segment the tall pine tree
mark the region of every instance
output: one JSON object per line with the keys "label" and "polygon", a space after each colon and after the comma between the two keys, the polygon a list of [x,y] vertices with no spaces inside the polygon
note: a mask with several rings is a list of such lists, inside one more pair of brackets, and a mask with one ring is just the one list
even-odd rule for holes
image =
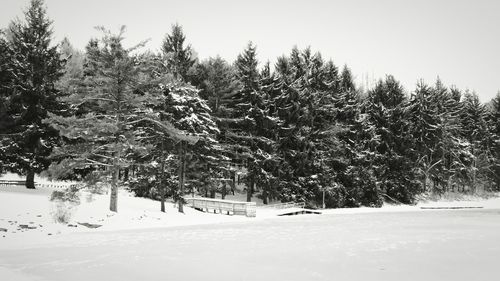
{"label": "tall pine tree", "polygon": [[117,212],[119,177],[120,169],[126,168],[131,164],[127,155],[134,151],[145,152],[145,147],[138,137],[139,132],[135,130],[137,124],[146,123],[167,135],[178,140],[191,141],[192,139],[165,121],[159,119],[157,114],[149,109],[147,105],[162,103],[164,99],[160,90],[145,92],[140,90],[140,82],[141,62],[130,53],[143,44],[127,49],[122,46],[124,30],[123,26],[118,34],[114,34],[103,28],[99,28],[103,35],[100,40],[91,40],[87,48],[85,67],[85,87],[66,97],[65,101],[71,104],[74,115],[69,117],[50,116],[46,123],[54,125],[60,132],[62,136],[70,141],[56,150],[54,154],[66,158],[58,165],[65,165],[69,170],[79,168],[91,168],[108,178],[111,185],[110,200],[110,210]]}
{"label": "tall pine tree", "polygon": [[61,58],[56,46],[52,44],[52,22],[48,19],[43,0],[32,0],[26,12],[24,22],[16,21],[10,26],[11,70],[12,78],[10,85],[10,92],[7,96],[8,102],[7,114],[11,117],[11,122],[3,129],[2,143],[7,154],[7,169],[13,172],[26,175],[26,188],[35,188],[34,181],[34,175],[46,169],[50,163],[49,156],[58,139],[58,132],[49,124],[41,122],[49,113],[61,114],[65,107],[57,98],[61,94],[56,88],[56,83],[63,73],[64,62]]}

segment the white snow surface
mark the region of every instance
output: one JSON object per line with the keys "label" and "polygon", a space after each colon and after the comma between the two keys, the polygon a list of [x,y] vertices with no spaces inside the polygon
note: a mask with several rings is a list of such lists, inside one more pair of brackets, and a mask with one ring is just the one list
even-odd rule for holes
{"label": "white snow surface", "polygon": [[[471,197],[468,201],[426,202],[413,206],[385,206],[381,208],[366,208],[321,210],[322,215],[307,215],[276,217],[284,211],[258,207],[256,218],[204,213],[186,207],[184,214],[178,213],[172,202],[167,202],[167,213],[160,213],[160,202],[134,197],[122,189],[119,194],[118,213],[108,212],[109,196],[81,192],[81,203],[75,210],[70,222],[78,227],[70,227],[54,222],[51,213],[55,208],[48,198],[54,189],[46,188],[27,190],[22,187],[0,187],[0,231],[0,256],[0,280],[75,280],[240,280],[495,280],[500,273],[497,262],[500,258],[500,201],[498,197],[487,200]],[[434,207],[459,206],[484,208],[459,210],[422,210],[421,206]],[[93,230],[76,223],[86,223],[103,225]],[[37,228],[18,230],[20,224]],[[235,195],[227,199],[234,200],[245,195]]]}

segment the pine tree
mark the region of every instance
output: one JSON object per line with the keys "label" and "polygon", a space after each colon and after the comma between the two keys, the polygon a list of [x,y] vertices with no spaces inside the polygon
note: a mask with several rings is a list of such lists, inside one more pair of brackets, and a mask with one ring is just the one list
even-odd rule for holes
{"label": "pine tree", "polygon": [[479,184],[484,184],[489,166],[490,151],[489,147],[490,139],[488,132],[487,115],[487,111],[484,105],[480,103],[478,96],[474,93],[470,93],[466,92],[462,104],[462,111],[460,115],[462,137],[470,143],[470,152],[472,155],[472,161],[471,161],[466,175],[468,184],[474,192]]}
{"label": "pine tree", "polygon": [[57,83],[57,88],[64,94],[69,94],[78,90],[78,88],[82,86],[81,83],[83,80],[83,69],[84,57],[83,53],[75,49],[71,44],[67,38],[64,38],[59,46],[60,53],[62,58],[66,61],[64,69],[64,73]]}
{"label": "pine tree", "polygon": [[[334,118],[336,114],[333,107],[334,98],[338,93],[338,82],[337,69],[332,62],[325,63],[319,53],[312,54],[309,48],[302,51],[294,48],[289,58],[281,57],[276,68],[279,81],[273,85],[274,90],[271,95],[273,117],[278,118],[277,152],[281,160],[279,167],[280,196],[282,201],[298,201],[307,202],[312,205],[322,202],[323,191],[330,192],[335,184],[336,173],[332,166],[331,157],[335,154],[337,139],[334,133],[336,127]],[[327,204],[332,207],[332,202]],[[328,202],[332,201],[327,198]]]}
{"label": "pine tree", "polygon": [[[178,129],[188,133],[197,137],[197,142],[193,143],[186,140],[181,140],[174,145],[177,150],[178,164],[178,181],[179,187],[177,195],[179,212],[183,212],[183,198],[185,190],[187,170],[192,162],[198,162],[202,166],[194,171],[202,173],[204,168],[208,168],[205,172],[211,168],[216,168],[220,166],[219,159],[220,150],[217,143],[215,136],[219,131],[217,125],[210,114],[211,111],[204,99],[199,97],[197,89],[190,85],[182,82],[175,82],[170,84],[166,85],[165,91],[166,99],[163,112],[160,113],[161,119],[173,124]],[[210,178],[210,174],[203,174]]]}
{"label": "pine tree", "polygon": [[434,104],[436,108],[439,118],[439,123],[438,128],[440,135],[440,139],[436,147],[436,155],[441,155],[441,162],[435,166],[436,174],[433,180],[435,183],[435,191],[444,192],[448,190],[453,189],[460,180],[461,172],[467,164],[469,151],[465,140],[460,137],[462,127],[460,123],[460,112],[462,109],[460,102],[461,93],[456,89],[447,89],[438,78],[433,89]]}
{"label": "pine tree", "polygon": [[55,85],[57,81],[61,76],[64,65],[56,46],[52,46],[52,32],[51,28],[52,22],[48,19],[43,0],[32,0],[28,9],[25,13],[25,22],[13,22],[10,29],[11,69],[12,79],[9,87],[11,91],[7,94],[8,108],[3,108],[11,118],[10,124],[1,130],[6,133],[2,138],[3,150],[8,152],[6,167],[10,171],[26,175],[26,188],[35,188],[34,181],[34,175],[46,169],[51,162],[48,157],[59,138],[57,131],[48,124],[41,122],[49,113],[61,114],[65,106],[56,100],[60,94]]}
{"label": "pine tree", "polygon": [[487,120],[488,123],[489,133],[491,136],[491,141],[490,148],[492,153],[491,158],[491,167],[489,171],[488,175],[492,182],[496,184],[495,188],[497,191],[500,190],[500,121],[500,92],[498,92],[494,99],[492,99],[490,108]]}
{"label": "pine tree", "polygon": [[[338,200],[340,200],[342,206],[351,207],[356,207],[361,205],[370,206],[380,206],[382,202],[379,185],[377,182],[376,173],[379,168],[375,165],[376,161],[379,157],[376,148],[380,146],[380,136],[377,132],[376,128],[367,114],[362,111],[365,106],[359,96],[358,92],[352,90],[356,86],[353,84],[347,87],[341,85],[341,92],[336,98],[335,105],[337,113],[336,118],[337,122],[341,125],[336,133],[340,145],[340,149],[337,153],[340,161],[335,161],[336,170],[338,175],[337,180],[341,188]],[[343,71],[343,77],[344,81],[351,81],[353,80],[344,74],[349,72]]]}
{"label": "pine tree", "polygon": [[165,66],[168,71],[173,74],[175,78],[182,79],[186,82],[190,82],[188,75],[190,68],[195,64],[196,60],[194,57],[193,51],[190,45],[184,46],[186,37],[183,32],[182,27],[178,24],[174,24],[171,30],[171,34],[167,34],[163,42],[162,49],[162,54],[165,62]]}
{"label": "pine tree", "polygon": [[9,135],[5,133],[8,129],[13,127],[13,119],[9,112],[10,99],[12,95],[12,89],[11,84],[13,80],[12,71],[11,50],[8,42],[3,32],[0,30],[0,132],[2,132],[0,135],[0,175],[7,170],[6,168],[9,164],[8,156],[14,155],[15,154],[9,151],[12,147],[8,145],[9,139]]}
{"label": "pine tree", "polygon": [[436,166],[442,162],[441,155],[438,154],[437,145],[438,147],[441,138],[440,125],[441,120],[438,114],[433,93],[433,89],[421,81],[417,87],[410,100],[408,107],[409,116],[408,120],[410,125],[409,133],[412,137],[413,142],[410,147],[413,149],[411,157],[419,171],[420,178],[423,191],[428,191],[428,184],[437,173]]}
{"label": "pine tree", "polygon": [[200,89],[200,96],[209,102],[208,104],[212,110],[214,116],[221,117],[225,116],[226,112],[224,100],[236,93],[240,85],[238,83],[235,76],[235,69],[219,56],[208,59],[197,66],[202,69],[200,75],[202,78],[198,86]]}
{"label": "pine tree", "polygon": [[375,163],[378,168],[375,172],[380,189],[387,198],[387,199],[405,203],[412,203],[419,190],[414,169],[413,161],[411,160],[410,149],[411,140],[407,131],[408,127],[407,118],[405,111],[407,100],[403,88],[400,84],[394,77],[389,75],[385,80],[380,80],[373,89],[368,92],[368,98],[365,109],[376,128],[376,132],[380,137],[380,141],[376,149],[379,157],[376,158]]}
{"label": "pine tree", "polygon": [[[247,187],[247,201],[250,201],[257,189],[256,185],[268,182],[268,173],[270,154],[272,150],[273,143],[268,134],[272,129],[273,120],[269,118],[263,94],[261,90],[260,79],[260,74],[257,68],[258,62],[256,56],[256,47],[250,42],[245,50],[238,57],[235,63],[236,75],[239,82],[239,88],[236,92],[226,96],[223,100],[223,105],[225,112],[223,117],[217,119],[221,130],[220,140],[224,145],[227,157],[232,160],[231,166],[245,167],[247,171],[244,179]],[[234,168],[230,168],[228,172],[232,173],[234,177]]]}
{"label": "pine tree", "polygon": [[349,91],[353,92],[356,90],[353,77],[351,71],[345,64],[340,77],[340,87],[342,91]]}
{"label": "pine tree", "polygon": [[103,175],[107,175],[111,184],[110,203],[110,210],[116,212],[120,169],[130,166],[127,155],[134,151],[145,152],[145,147],[137,138],[138,132],[134,130],[136,124],[146,123],[174,139],[187,141],[192,140],[169,123],[158,119],[158,115],[151,111],[146,105],[160,103],[164,100],[159,92],[152,91],[148,92],[136,91],[140,88],[138,76],[141,71],[140,62],[129,53],[142,46],[142,43],[132,48],[126,49],[122,46],[123,35],[126,28],[122,27],[119,33],[115,35],[103,28],[98,29],[104,33],[100,40],[91,40],[87,48],[85,67],[85,89],[73,93],[63,100],[72,105],[74,115],[69,117],[60,117],[52,114],[46,122],[54,125],[66,139],[71,140],[55,151],[55,155],[66,158],[58,165],[65,165],[69,170],[77,168],[91,168]]}

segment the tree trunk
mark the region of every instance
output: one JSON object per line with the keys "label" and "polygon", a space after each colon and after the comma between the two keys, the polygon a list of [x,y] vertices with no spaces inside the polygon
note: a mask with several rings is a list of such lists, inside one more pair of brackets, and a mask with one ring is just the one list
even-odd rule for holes
{"label": "tree trunk", "polygon": [[162,156],[161,171],[160,176],[159,185],[161,200],[161,212],[164,212],[165,214],[165,202],[166,188],[163,184],[164,173],[165,167],[165,156],[163,150],[164,152],[164,143],[162,140],[161,150],[162,148]]}
{"label": "tree trunk", "polygon": [[248,185],[247,190],[247,202],[251,202],[251,201],[253,194],[254,184],[254,180],[252,176],[250,179],[249,187]]}
{"label": "tree trunk", "polygon": [[124,181],[128,181],[129,179],[129,172],[130,168],[126,168],[125,170],[124,168],[124,175],[123,177]]}
{"label": "tree trunk", "polygon": [[424,193],[427,192],[427,175],[425,175],[423,183],[423,189]]}
{"label": "tree trunk", "polygon": [[28,170],[28,172],[26,178],[26,182],[25,184],[26,188],[31,189],[35,189],[34,178],[35,174],[33,170]]}
{"label": "tree trunk", "polygon": [[266,187],[264,187],[262,195],[263,200],[263,204],[267,205],[268,203],[268,190],[267,192],[268,188]]}
{"label": "tree trunk", "polygon": [[231,187],[232,195],[235,195],[236,178],[236,173],[234,172],[231,173],[232,177],[232,181],[231,184],[232,182]]}
{"label": "tree trunk", "polygon": [[181,141],[180,146],[180,155],[179,176],[179,190],[178,207],[178,211],[183,214],[183,203],[184,189],[185,173],[185,169],[186,163],[185,154],[186,154],[184,146],[184,141]]}
{"label": "tree trunk", "polygon": [[227,185],[226,181],[223,181],[222,186],[221,194],[222,200],[224,200],[226,196],[227,191],[226,186]]}
{"label": "tree trunk", "polygon": [[119,167],[117,164],[117,159],[115,159],[114,162],[115,163],[113,167],[112,176],[111,188],[110,197],[110,211],[115,212],[117,212],[117,208],[118,188],[118,181],[119,171]]}

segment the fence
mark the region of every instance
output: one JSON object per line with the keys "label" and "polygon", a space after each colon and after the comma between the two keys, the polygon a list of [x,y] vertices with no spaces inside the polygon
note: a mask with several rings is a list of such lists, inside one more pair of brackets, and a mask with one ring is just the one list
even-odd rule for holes
{"label": "fence", "polygon": [[256,202],[249,202],[233,201],[217,199],[207,198],[184,198],[189,206],[202,211],[218,213],[222,214],[225,213],[229,215],[244,215],[248,217],[256,217]]}
{"label": "fence", "polygon": [[[47,182],[39,183],[35,182],[35,187],[38,188],[54,188],[61,189],[71,187],[75,187],[79,184],[69,183],[57,183]],[[0,187],[17,186],[25,186],[26,182],[27,181],[21,180],[0,180]]]}
{"label": "fence", "polygon": [[305,207],[305,203],[303,202],[298,203],[294,202],[286,202],[288,203],[283,203],[273,204],[263,205],[262,208],[270,208],[279,209],[296,208],[303,208]]}

